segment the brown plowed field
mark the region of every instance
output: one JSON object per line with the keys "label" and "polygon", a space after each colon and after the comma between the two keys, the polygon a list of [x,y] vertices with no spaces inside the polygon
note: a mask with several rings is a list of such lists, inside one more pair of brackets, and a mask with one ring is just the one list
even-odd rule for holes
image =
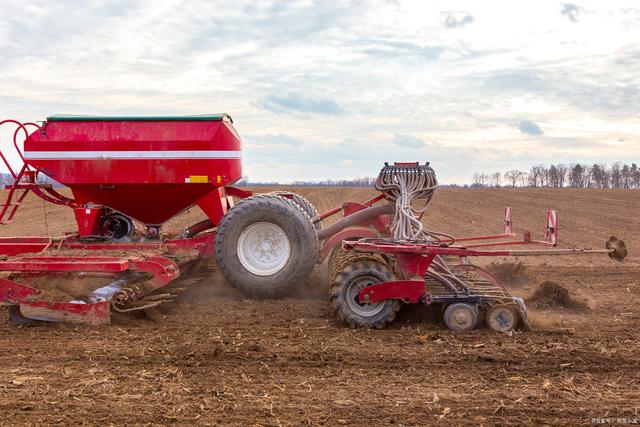
{"label": "brown plowed field", "polygon": [[[277,301],[247,301],[221,279],[211,262],[182,279],[188,287],[176,305],[155,314],[154,319],[117,317],[111,327],[91,328],[56,325],[23,329],[8,325],[5,311],[0,312],[0,424],[124,424],[353,425],[497,425],[590,425],[593,418],[619,418],[623,421],[640,420],[640,308],[640,239],[640,190],[466,190],[440,189],[424,221],[433,229],[459,234],[501,232],[503,206],[512,206],[516,232],[529,228],[538,237],[543,231],[546,208],[558,208],[561,246],[601,247],[610,234],[626,239],[631,256],[622,264],[601,256],[479,260],[505,279],[514,294],[529,298],[543,281],[552,281],[570,290],[571,304],[534,304],[529,313],[536,332],[518,332],[508,335],[483,330],[454,334],[444,328],[432,307],[406,307],[395,324],[388,330],[351,330],[332,320],[327,300],[326,266],[319,266],[313,276],[289,299]],[[1,229],[2,235],[55,235],[74,228],[72,213],[66,209],[48,205],[45,219],[43,201],[30,196],[12,224]],[[374,194],[373,190],[316,188],[299,190],[323,211],[347,199],[362,200]],[[176,229],[201,217],[196,208],[171,223]]]}

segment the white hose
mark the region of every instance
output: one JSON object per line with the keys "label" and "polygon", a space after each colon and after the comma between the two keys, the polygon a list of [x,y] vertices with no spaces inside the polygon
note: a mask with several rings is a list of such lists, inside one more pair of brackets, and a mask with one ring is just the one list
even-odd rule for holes
{"label": "white hose", "polygon": [[[422,165],[417,164],[385,166],[381,171],[376,181],[376,189],[384,193],[387,199],[395,203],[395,213],[390,228],[394,239],[401,241],[425,241],[443,243],[443,236],[446,240],[446,244],[453,244],[454,238],[447,234],[426,230],[420,219],[426,210],[436,188],[438,184],[434,171],[428,164]],[[417,200],[425,200],[424,206],[420,209],[415,209],[411,203]]]}

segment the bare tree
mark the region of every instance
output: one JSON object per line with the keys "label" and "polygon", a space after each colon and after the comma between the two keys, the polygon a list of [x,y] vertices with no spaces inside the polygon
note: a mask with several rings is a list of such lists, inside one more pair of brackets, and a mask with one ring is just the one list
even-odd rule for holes
{"label": "bare tree", "polygon": [[569,176],[569,186],[576,188],[580,188],[584,187],[584,169],[581,164],[576,164],[571,166]]}
{"label": "bare tree", "polygon": [[522,172],[520,176],[519,175],[520,186],[524,187],[526,184],[528,180],[528,175],[526,172]]}
{"label": "bare tree", "polygon": [[630,169],[629,165],[625,164],[623,165],[621,172],[621,183],[622,187],[620,188],[629,188],[632,186],[633,180]]}
{"label": "bare tree", "polygon": [[555,187],[555,188],[559,187],[559,182],[558,173],[557,169],[555,165],[551,165],[548,169],[547,171],[548,175],[547,180],[547,185],[551,187]]}
{"label": "bare tree", "polygon": [[622,168],[620,162],[614,162],[611,166],[609,173],[610,177],[610,183],[612,188],[622,188]]}
{"label": "bare tree", "polygon": [[516,169],[512,169],[504,173],[504,178],[510,183],[512,187],[515,187],[523,174],[524,173]]}
{"label": "bare tree", "polygon": [[636,164],[632,163],[630,170],[630,175],[632,179],[632,182],[631,187],[634,188],[639,188],[640,186],[640,170]]}
{"label": "bare tree", "polygon": [[501,183],[501,173],[499,172],[494,172],[491,176],[491,182],[492,186],[496,187],[500,187]]}
{"label": "bare tree", "polygon": [[566,176],[567,176],[568,168],[565,164],[559,164],[555,166],[556,170],[556,178],[558,183],[558,187],[560,188],[564,187]]}
{"label": "bare tree", "polygon": [[481,177],[479,172],[475,172],[473,176],[473,181],[472,186],[475,187],[480,187],[481,185]]}
{"label": "bare tree", "polygon": [[530,170],[528,177],[528,182],[531,187],[541,187],[545,185],[545,181],[546,169],[544,166],[540,165],[538,166],[533,166]]}
{"label": "bare tree", "polygon": [[609,188],[609,174],[607,170],[605,165],[598,164],[594,164],[591,168],[590,180],[593,187],[600,188]]}
{"label": "bare tree", "polygon": [[550,186],[549,182],[550,176],[549,169],[544,165],[539,165],[538,168],[539,168],[540,178],[540,186],[542,187],[546,187]]}

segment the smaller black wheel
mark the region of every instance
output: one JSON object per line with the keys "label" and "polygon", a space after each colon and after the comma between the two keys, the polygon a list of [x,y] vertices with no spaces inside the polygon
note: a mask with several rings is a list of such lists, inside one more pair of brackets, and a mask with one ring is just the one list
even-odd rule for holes
{"label": "smaller black wheel", "polygon": [[444,321],[449,330],[456,331],[466,331],[474,329],[477,325],[478,321],[478,312],[476,306],[466,303],[455,303],[448,306],[444,314]]}
{"label": "smaller black wheel", "polygon": [[20,309],[18,305],[9,306],[9,311],[10,321],[16,326],[25,327],[34,326],[38,321],[31,319],[26,317],[21,314]]}
{"label": "smaller black wheel", "polygon": [[490,308],[487,312],[485,319],[487,326],[494,331],[503,332],[507,332],[515,329],[518,323],[518,315],[516,314],[515,307],[505,304],[500,304]]}
{"label": "smaller black wheel", "polygon": [[359,294],[360,290],[370,285],[393,280],[393,274],[384,263],[373,260],[357,260],[346,266],[336,274],[330,288],[330,300],[333,312],[338,318],[352,327],[360,327],[381,329],[394,320],[401,307],[401,302],[397,300],[387,300],[373,304],[364,304],[359,302]]}

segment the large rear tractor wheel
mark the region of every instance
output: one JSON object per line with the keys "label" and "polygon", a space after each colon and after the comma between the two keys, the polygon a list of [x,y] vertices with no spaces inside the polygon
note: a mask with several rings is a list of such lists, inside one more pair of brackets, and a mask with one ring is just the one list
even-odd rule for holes
{"label": "large rear tractor wheel", "polygon": [[316,264],[318,248],[317,232],[306,211],[292,200],[277,195],[270,194],[253,196],[240,202],[225,215],[218,226],[215,241],[215,257],[221,272],[226,280],[248,297],[255,298],[278,298],[288,296],[294,287],[306,280]]}
{"label": "large rear tractor wheel", "polygon": [[361,327],[381,329],[394,320],[401,307],[401,302],[397,300],[387,300],[373,304],[364,304],[359,302],[359,294],[360,290],[370,285],[387,281],[393,280],[393,274],[385,263],[374,258],[369,259],[360,259],[345,266],[341,271],[337,272],[330,286],[330,301],[333,312],[338,318],[352,327]]}
{"label": "large rear tractor wheel", "polygon": [[315,207],[308,199],[301,195],[296,193],[292,193],[284,191],[275,191],[267,194],[278,195],[282,197],[289,198],[304,210],[310,218],[316,229],[318,232],[322,226],[322,222],[319,217],[319,213]]}

